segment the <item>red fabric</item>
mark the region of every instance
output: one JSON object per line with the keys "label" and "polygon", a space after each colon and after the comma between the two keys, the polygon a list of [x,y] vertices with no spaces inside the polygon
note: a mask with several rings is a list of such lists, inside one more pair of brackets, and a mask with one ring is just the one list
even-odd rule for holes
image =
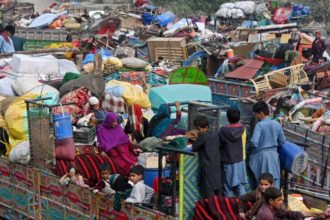
{"label": "red fabric", "polygon": [[276,65],[280,65],[284,60],[276,58],[270,58],[259,56],[255,56],[256,59],[272,64],[278,66]]}
{"label": "red fabric", "polygon": [[237,199],[232,198],[228,198],[220,196],[214,196],[209,198],[198,201],[195,208],[195,214],[193,218],[191,219],[196,220],[214,219],[223,220],[240,220],[239,214],[238,203]]}
{"label": "red fabric", "polygon": [[[62,106],[64,112],[69,112],[72,117],[72,123],[74,124],[89,111],[90,106],[88,101],[91,96],[91,95],[90,91],[86,88],[82,87],[80,88],[75,90],[67,94],[62,97],[60,103],[64,104],[72,102],[76,104],[74,104]],[[61,107],[56,107],[58,108],[54,108],[53,114],[62,113],[62,109]]]}
{"label": "red fabric", "polygon": [[284,24],[288,23],[288,18],[292,11],[292,7],[285,7],[281,8],[276,8],[273,15],[272,20],[275,24]]}
{"label": "red fabric", "polygon": [[135,0],[134,4],[136,7],[140,7],[148,3],[148,1],[146,0]]}
{"label": "red fabric", "polygon": [[123,98],[121,97],[117,97],[110,94],[106,94],[103,101],[102,102],[102,107],[104,110],[113,112],[118,113],[125,112],[125,110],[124,105],[125,107],[125,102]]}
{"label": "red fabric", "polygon": [[143,122],[142,124],[143,117],[143,113],[141,107],[138,105],[134,104],[133,106],[132,104],[132,115],[133,119],[134,129],[136,132],[143,133]]}
{"label": "red fabric", "polygon": [[67,138],[60,140],[55,140],[55,151],[56,159],[65,160],[74,160],[75,156],[75,150],[74,141],[72,137],[71,138]]}
{"label": "red fabric", "polygon": [[129,173],[130,168],[136,164],[137,162],[137,158],[135,154],[133,149],[134,149],[133,145],[130,143],[126,144],[120,145],[110,150],[108,153],[109,156],[116,166],[118,170],[117,171],[118,174],[123,174],[121,175],[127,176]]}
{"label": "red fabric", "polygon": [[111,169],[111,173],[117,173],[117,169],[115,165],[114,166],[114,161],[112,160],[108,157],[102,157],[101,155],[97,154],[84,154],[82,155],[76,155],[74,161],[62,160],[57,160],[56,167],[56,175],[61,176],[62,176],[67,173],[66,172],[66,167],[70,164],[74,164],[77,168],[79,172],[83,177],[83,178],[88,180],[86,183],[91,186],[94,186],[101,178],[100,179],[99,166],[103,163],[107,163],[109,164]]}

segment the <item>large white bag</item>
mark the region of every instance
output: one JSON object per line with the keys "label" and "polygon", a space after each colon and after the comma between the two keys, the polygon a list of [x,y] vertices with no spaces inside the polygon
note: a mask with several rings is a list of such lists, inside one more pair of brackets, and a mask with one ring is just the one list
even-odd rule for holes
{"label": "large white bag", "polygon": [[236,19],[239,18],[245,18],[245,16],[243,10],[242,10],[238,8],[234,9],[231,9],[231,14],[232,18]]}
{"label": "large white bag", "polygon": [[129,57],[121,59],[123,66],[127,68],[138,69],[142,69],[144,68],[149,64],[143,60],[142,60],[138,58]]}
{"label": "large white bag", "polygon": [[71,61],[66,59],[59,59],[58,61],[59,71],[57,71],[61,74],[60,75],[64,77],[65,74],[69,72],[78,73],[78,74],[80,73],[77,68],[74,62]]}
{"label": "large white bag", "polygon": [[13,80],[11,78],[7,77],[0,79],[0,96],[11,97],[11,96],[15,96],[14,90],[13,90],[12,86]]}
{"label": "large white bag", "polygon": [[235,7],[238,8],[242,9],[245,15],[252,15],[256,10],[256,6],[255,2],[251,1],[240,1],[235,3]]}
{"label": "large white bag", "polygon": [[37,78],[31,77],[27,77],[23,76],[15,79],[12,83],[12,87],[14,91],[15,91],[17,95],[21,96],[29,92],[36,87],[42,85],[38,80]]}
{"label": "large white bag", "polygon": [[25,141],[15,146],[10,152],[9,157],[9,161],[13,162],[14,163],[18,163],[26,165],[29,163],[31,157],[30,154],[30,146],[29,141]]}
{"label": "large white bag", "polygon": [[53,56],[50,55],[38,57],[34,57],[20,54],[14,54],[12,60],[10,64],[13,70],[17,73],[24,74],[43,75],[58,74],[59,68],[58,64],[58,60]]}

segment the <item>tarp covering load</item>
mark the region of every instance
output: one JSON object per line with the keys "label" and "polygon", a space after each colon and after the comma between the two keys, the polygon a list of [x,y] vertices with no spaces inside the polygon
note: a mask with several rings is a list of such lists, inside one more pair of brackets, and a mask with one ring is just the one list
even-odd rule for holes
{"label": "tarp covering load", "polygon": [[217,11],[215,15],[218,17],[227,18],[244,18],[255,13],[256,7],[256,6],[255,2],[251,1],[238,1],[240,2],[230,3],[225,3],[221,5],[219,10]]}
{"label": "tarp covering load", "polygon": [[177,69],[168,75],[170,85],[171,84],[195,84],[206,85],[207,83],[207,79],[203,71],[198,68],[194,67],[183,67]]}

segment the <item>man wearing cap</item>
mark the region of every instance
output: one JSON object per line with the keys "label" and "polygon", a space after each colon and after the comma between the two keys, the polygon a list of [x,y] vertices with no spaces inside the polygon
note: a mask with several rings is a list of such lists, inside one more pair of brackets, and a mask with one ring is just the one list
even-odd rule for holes
{"label": "man wearing cap", "polygon": [[328,48],[327,47],[324,40],[322,39],[321,38],[321,33],[320,31],[316,31],[315,33],[315,37],[316,37],[312,44],[312,47],[311,52],[313,56],[313,62],[318,64],[320,60],[323,56],[324,51]]}
{"label": "man wearing cap", "polygon": [[89,99],[89,103],[91,107],[91,112],[94,113],[96,120],[96,124],[99,124],[103,122],[107,114],[107,112],[103,109],[100,107],[100,103],[98,99],[94,96]]}

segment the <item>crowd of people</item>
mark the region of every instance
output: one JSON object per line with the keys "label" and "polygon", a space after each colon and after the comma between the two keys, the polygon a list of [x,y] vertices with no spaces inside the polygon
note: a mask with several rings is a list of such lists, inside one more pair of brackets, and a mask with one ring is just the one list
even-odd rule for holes
{"label": "crowd of people", "polygon": [[[203,198],[208,198],[214,196],[221,196],[233,198],[238,198],[239,214],[242,219],[278,219],[284,218],[299,219],[313,214],[308,212],[303,213],[288,211],[283,204],[281,189],[281,179],[279,155],[276,149],[285,143],[286,139],[280,123],[269,117],[270,109],[267,103],[260,101],[253,106],[253,112],[257,121],[250,140],[247,139],[247,130],[240,122],[240,110],[231,107],[227,111],[228,125],[222,127],[216,132],[209,131],[209,122],[206,116],[197,116],[193,123],[195,129],[185,132],[175,126],[180,122],[181,116],[180,102],[176,102],[176,119],[171,119],[171,107],[167,104],[161,105],[156,115],[151,118],[150,123],[143,115],[138,105],[127,108],[128,116],[120,115],[110,112],[106,112],[99,106],[99,100],[95,97],[91,97],[90,102],[97,127],[97,145],[103,156],[112,158],[118,169],[116,173],[111,175],[109,164],[102,164],[99,168],[101,179],[95,186],[90,186],[84,183],[83,179],[74,166],[67,167],[67,174],[60,179],[60,183],[65,184],[71,183],[90,189],[94,192],[107,196],[115,196],[115,206],[120,208],[120,201],[124,200],[129,203],[149,203],[154,200],[154,189],[144,183],[144,167],[138,164],[137,156],[141,151],[138,143],[148,137],[154,137],[161,138],[178,135],[190,140],[187,149],[198,153],[200,161],[200,191]],[[250,187],[247,169],[251,170],[253,180],[258,183],[255,190]],[[247,208],[246,203],[251,203],[253,207]],[[128,123],[123,124],[124,120]]]}
{"label": "crowd of people", "polygon": [[[258,122],[255,126],[250,141],[247,138],[246,129],[240,122],[240,110],[233,108],[228,109],[227,114],[228,125],[221,128],[218,132],[210,132],[208,119],[204,116],[197,117],[194,122],[195,129],[191,131],[187,132],[187,136],[197,140],[191,145],[192,151],[199,152],[201,167],[201,193],[204,198],[208,198],[213,195],[238,198],[239,204],[239,214],[242,219],[251,219],[255,218],[261,220],[284,219],[303,219],[314,214],[307,212],[293,212],[286,209],[283,203],[281,188],[281,183],[280,162],[277,148],[285,143],[286,139],[280,123],[270,118],[269,105],[263,101],[260,101],[253,106],[253,113]],[[257,189],[250,191],[247,173],[247,167],[251,170],[254,180],[258,181]],[[247,208],[246,203],[251,203],[253,207]],[[249,157],[249,162],[247,163],[246,157]]]}

